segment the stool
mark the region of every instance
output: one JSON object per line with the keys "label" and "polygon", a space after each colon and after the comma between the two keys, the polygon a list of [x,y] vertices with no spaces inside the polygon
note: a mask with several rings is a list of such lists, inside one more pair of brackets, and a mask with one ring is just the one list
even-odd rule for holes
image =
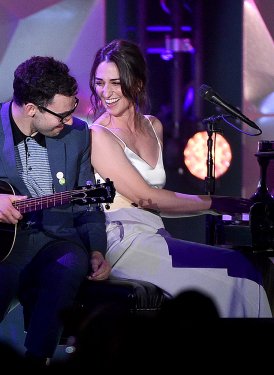
{"label": "stool", "polygon": [[[111,306],[117,310],[118,308],[122,312],[146,316],[155,316],[167,299],[171,299],[169,295],[165,293],[162,289],[149,282],[131,279],[109,279],[101,281],[92,281],[86,280],[81,286],[74,305],[70,311],[64,313],[64,329],[60,343],[61,345],[66,343],[67,338],[76,334],[80,326],[82,321],[86,319],[91,313]],[[20,301],[23,307],[24,321],[24,327],[26,332],[28,326],[33,304],[35,303],[36,295],[35,287],[31,290],[26,291],[20,296]]]}

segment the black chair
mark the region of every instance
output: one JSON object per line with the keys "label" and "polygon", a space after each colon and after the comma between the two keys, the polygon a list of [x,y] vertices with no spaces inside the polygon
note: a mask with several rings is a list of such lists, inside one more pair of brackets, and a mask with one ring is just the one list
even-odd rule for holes
{"label": "black chair", "polygon": [[[107,308],[111,308],[117,312],[118,310],[123,313],[135,314],[139,316],[154,317],[161,309],[166,300],[170,299],[169,295],[165,293],[162,289],[149,282],[130,279],[109,279],[102,281],[92,281],[86,280],[82,285],[80,289],[75,303],[72,309],[65,311],[63,317],[64,323],[64,331],[60,343],[61,345],[66,343],[68,337],[77,335],[82,323],[93,313],[97,313]],[[26,332],[27,330],[33,305],[36,299],[36,288],[24,292],[20,297],[20,301],[23,307],[24,321],[24,326]]]}

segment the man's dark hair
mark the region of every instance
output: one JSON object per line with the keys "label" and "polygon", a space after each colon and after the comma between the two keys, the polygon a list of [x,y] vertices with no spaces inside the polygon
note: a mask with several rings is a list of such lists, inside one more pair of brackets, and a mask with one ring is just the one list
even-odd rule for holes
{"label": "man's dark hair", "polygon": [[33,103],[36,105],[46,106],[52,102],[54,96],[57,94],[63,95],[69,97],[77,94],[78,86],[75,78],[70,75],[68,66],[64,63],[56,60],[52,57],[34,56],[19,65],[14,73],[13,91],[14,89],[13,98],[14,102],[18,105],[21,106],[28,103]]}

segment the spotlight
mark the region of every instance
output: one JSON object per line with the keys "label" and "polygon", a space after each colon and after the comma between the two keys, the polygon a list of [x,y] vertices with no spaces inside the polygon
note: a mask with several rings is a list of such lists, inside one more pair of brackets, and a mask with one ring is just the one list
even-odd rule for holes
{"label": "spotlight", "polygon": [[[206,131],[202,131],[196,133],[189,139],[183,152],[184,162],[191,174],[200,179],[204,179],[207,175],[207,156],[208,150],[207,145],[208,135]],[[228,169],[231,163],[232,155],[231,148],[229,144],[225,138],[221,135],[217,133],[214,137],[214,145],[213,149],[214,171],[215,178],[218,178],[225,173]]]}

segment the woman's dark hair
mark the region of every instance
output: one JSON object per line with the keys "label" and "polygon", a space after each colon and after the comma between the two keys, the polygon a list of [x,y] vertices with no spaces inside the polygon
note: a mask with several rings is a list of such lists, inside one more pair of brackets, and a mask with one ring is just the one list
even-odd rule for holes
{"label": "woman's dark hair", "polygon": [[100,111],[100,99],[97,95],[95,86],[96,72],[99,65],[103,61],[115,63],[118,69],[120,77],[121,89],[123,94],[128,100],[134,104],[136,112],[144,113],[148,106],[148,99],[146,91],[147,77],[147,67],[145,59],[139,47],[135,43],[125,40],[114,40],[97,51],[91,70],[90,75],[91,103],[94,116]]}
{"label": "woman's dark hair", "polygon": [[20,106],[30,102],[39,105],[46,106],[51,103],[54,96],[58,94],[70,97],[77,94],[78,86],[75,78],[70,75],[68,66],[62,62],[56,60],[52,57],[33,56],[18,66],[14,73],[13,90],[13,99],[16,104]]}

